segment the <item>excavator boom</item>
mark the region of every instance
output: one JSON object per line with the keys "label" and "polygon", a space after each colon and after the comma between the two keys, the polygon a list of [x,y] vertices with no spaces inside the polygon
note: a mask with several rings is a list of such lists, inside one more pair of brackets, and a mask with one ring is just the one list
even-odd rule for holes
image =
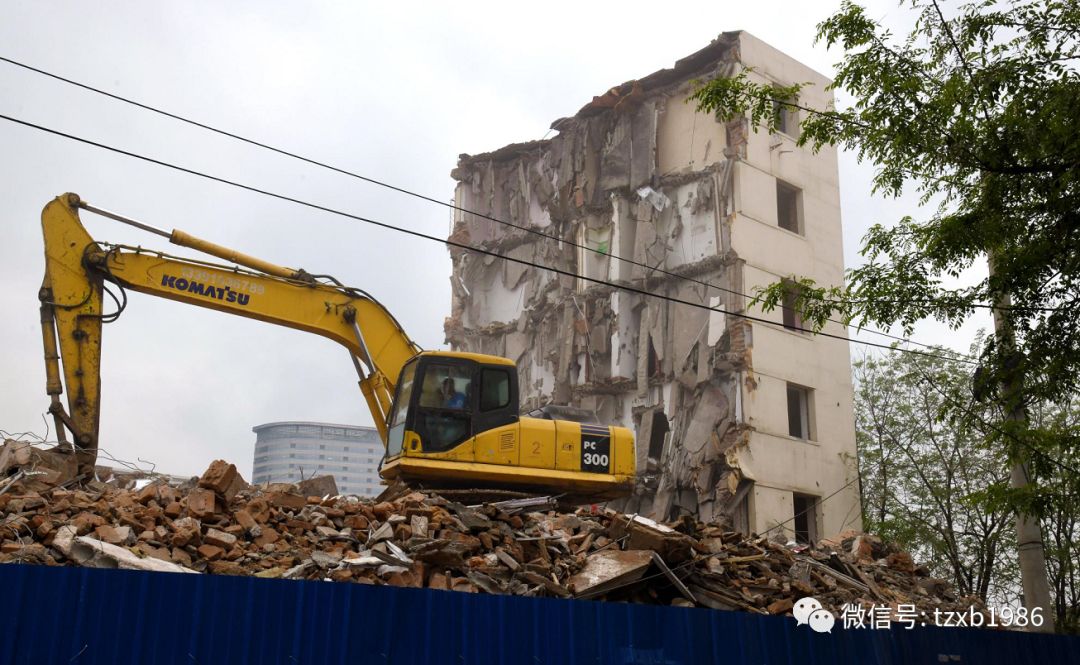
{"label": "excavator boom", "polygon": [[[386,421],[398,376],[405,363],[419,351],[387,310],[373,298],[359,291],[318,281],[302,271],[279,267],[176,231],[168,235],[173,241],[259,270],[220,266],[131,247],[119,246],[104,247],[92,239],[79,220],[78,211],[81,202],[76,195],[66,194],[47,204],[42,217],[46,262],[45,278],[39,295],[47,374],[47,393],[52,397],[50,411],[56,419],[58,431],[71,430],[79,449],[90,463],[96,450],[99,424],[101,339],[103,298],[106,281],[121,288],[321,335],[346,347],[361,376],[360,386],[384,442],[386,438]],[[63,382],[68,388],[68,411],[59,401],[62,388],[59,360],[63,359]]]}

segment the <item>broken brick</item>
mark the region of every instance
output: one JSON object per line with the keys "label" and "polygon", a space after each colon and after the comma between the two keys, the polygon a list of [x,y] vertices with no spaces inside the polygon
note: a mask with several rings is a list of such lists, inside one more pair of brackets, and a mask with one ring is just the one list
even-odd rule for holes
{"label": "broken brick", "polygon": [[191,490],[187,497],[187,508],[190,515],[200,519],[213,515],[216,511],[216,497],[213,491],[201,488]]}
{"label": "broken brick", "polygon": [[227,550],[236,544],[237,540],[236,536],[219,530],[214,528],[209,528],[203,536],[203,542],[213,546],[217,546]]}
{"label": "broken brick", "polygon": [[204,544],[196,548],[200,556],[208,561],[215,561],[225,555],[225,551],[221,547],[209,544]]}

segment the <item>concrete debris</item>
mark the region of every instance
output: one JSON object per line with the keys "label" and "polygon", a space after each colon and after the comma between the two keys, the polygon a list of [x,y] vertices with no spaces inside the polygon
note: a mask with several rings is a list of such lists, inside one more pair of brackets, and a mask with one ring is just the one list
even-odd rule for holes
{"label": "concrete debris", "polygon": [[[45,494],[17,487],[0,497],[0,563],[85,566],[421,587],[478,593],[612,600],[790,614],[793,601],[810,594],[834,611],[846,603],[913,604],[922,609],[966,607],[972,600],[959,598],[943,581],[928,579],[926,568],[912,564],[910,557],[873,536],[847,533],[816,548],[790,547],[763,537],[746,537],[721,524],[704,524],[687,516],[674,523],[659,523],[646,518],[593,507],[564,512],[542,503],[539,511],[511,502],[466,506],[429,491],[387,490],[394,500],[371,500],[350,496],[301,496],[298,486],[248,487],[204,512],[206,486],[231,487],[216,461],[195,487],[184,490],[165,485],[129,491],[98,483],[83,489],[55,489]],[[191,512],[193,496],[200,512]],[[171,516],[165,507],[179,505]]]}
{"label": "concrete debris", "polygon": [[652,563],[652,552],[645,550],[623,550],[612,549],[595,552],[587,557],[585,567],[571,579],[570,583],[578,598],[591,598],[602,594],[607,591],[638,580],[643,576]]}

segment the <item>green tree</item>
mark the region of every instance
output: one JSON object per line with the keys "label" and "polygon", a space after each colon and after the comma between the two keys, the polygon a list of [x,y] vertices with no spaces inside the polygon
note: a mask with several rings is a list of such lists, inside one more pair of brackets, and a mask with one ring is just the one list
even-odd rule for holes
{"label": "green tree", "polygon": [[1010,484],[1004,452],[987,444],[982,424],[988,417],[983,406],[974,402],[970,388],[972,373],[967,364],[895,352],[882,356],[869,354],[854,364],[856,429],[865,529],[902,545],[918,560],[926,562],[933,575],[949,580],[962,595],[975,595],[995,606],[1014,601],[1016,596],[1015,575],[1016,559],[1010,510],[987,498]]}
{"label": "green tree", "polygon": [[[994,607],[1013,603],[1018,594],[1016,543],[1011,529],[1009,505],[1000,498],[1008,493],[1007,455],[992,436],[1001,416],[996,406],[974,399],[975,367],[966,363],[894,352],[882,355],[870,353],[854,364],[856,423],[864,528],[905,546],[919,561],[926,562],[933,575],[947,579],[963,594],[977,595]],[[1060,471],[1045,474],[1038,486],[1039,500],[1044,506],[1041,522],[1046,542],[1046,562],[1057,626],[1064,632],[1080,633],[1080,495],[1073,475]],[[1055,403],[1042,401],[1031,406],[1032,424],[1039,432],[1075,432],[1080,425],[1080,403],[1074,395]],[[1080,468],[1080,448],[1075,448],[1054,461],[1069,467]],[[971,349],[976,356],[982,345],[981,335]]]}
{"label": "green tree", "polygon": [[[843,51],[833,86],[851,94],[852,107],[817,109],[798,103],[803,84],[777,87],[746,69],[734,77],[709,80],[693,97],[700,107],[726,118],[748,115],[756,126],[775,132],[783,112],[797,111],[801,120],[800,144],[816,150],[826,144],[843,146],[876,166],[875,190],[893,197],[912,187],[934,207],[925,220],[906,217],[890,225],[875,224],[862,242],[866,263],[849,271],[847,285],[821,285],[795,275],[798,308],[807,322],[820,327],[829,318],[883,326],[899,323],[909,335],[917,322],[930,317],[957,327],[981,307],[993,310],[997,334],[982,348],[978,395],[999,404],[1000,421],[991,433],[1013,464],[1009,502],[1016,510],[1025,603],[1050,610],[1037,522],[1032,518],[1050,508],[1031,481],[1053,473],[1048,462],[1075,440],[1074,431],[1033,430],[1026,413],[1038,401],[1054,402],[1076,391],[1080,367],[1080,138],[1075,110],[1080,107],[1080,6],[1073,0],[982,0],[944,9],[937,0],[914,0],[908,3],[917,19],[911,32],[900,40],[850,1],[818,26],[818,39]],[[951,286],[950,281],[981,260],[989,262],[989,276],[970,286]],[[790,287],[778,282],[758,295],[766,310],[782,303]]]}
{"label": "green tree", "polygon": [[[1080,633],[1080,489],[1069,473],[1046,474],[1040,485],[1044,506],[1042,524],[1046,547],[1047,568],[1050,585],[1054,595],[1054,608],[1058,629],[1063,632]],[[1060,438],[1074,437],[1080,425],[1080,402],[1074,394],[1055,403],[1044,402],[1033,406],[1031,410],[1033,422],[1043,431]],[[1063,452],[1056,460],[1072,469],[1080,468],[1080,447],[1074,445]]]}

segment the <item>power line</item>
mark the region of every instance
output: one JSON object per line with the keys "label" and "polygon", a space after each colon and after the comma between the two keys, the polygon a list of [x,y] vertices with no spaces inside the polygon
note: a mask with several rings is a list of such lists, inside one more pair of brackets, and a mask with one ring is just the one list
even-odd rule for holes
{"label": "power line", "polygon": [[[611,288],[761,323],[778,328],[782,325],[764,318],[651,292],[644,289],[578,274],[565,270],[506,255],[490,250],[408,229],[289,196],[174,164],[9,116],[0,114],[1,119],[57,136],[157,165],[177,171],[305,207],[354,220],[465,250],[505,260]],[[852,340],[845,336],[792,326],[785,328],[857,344],[939,359],[975,364],[974,360],[968,360],[861,340]]]}
{"label": "power line", "polygon": [[[86,84],[1,56],[0,60],[21,68],[118,101],[254,146],[297,160],[457,211],[466,213],[546,239],[568,244],[570,246],[643,268],[648,271],[683,280],[703,286],[747,298],[753,297],[742,292],[684,275],[632,259],[610,254],[542,231],[471,210],[398,186],[249,138]],[[856,330],[861,330],[887,338],[928,348],[934,346],[871,328],[860,327]],[[827,321],[847,327],[847,323],[831,319]],[[844,301],[826,299],[827,302],[843,303]],[[949,350],[961,357],[968,357],[961,353]]]}

